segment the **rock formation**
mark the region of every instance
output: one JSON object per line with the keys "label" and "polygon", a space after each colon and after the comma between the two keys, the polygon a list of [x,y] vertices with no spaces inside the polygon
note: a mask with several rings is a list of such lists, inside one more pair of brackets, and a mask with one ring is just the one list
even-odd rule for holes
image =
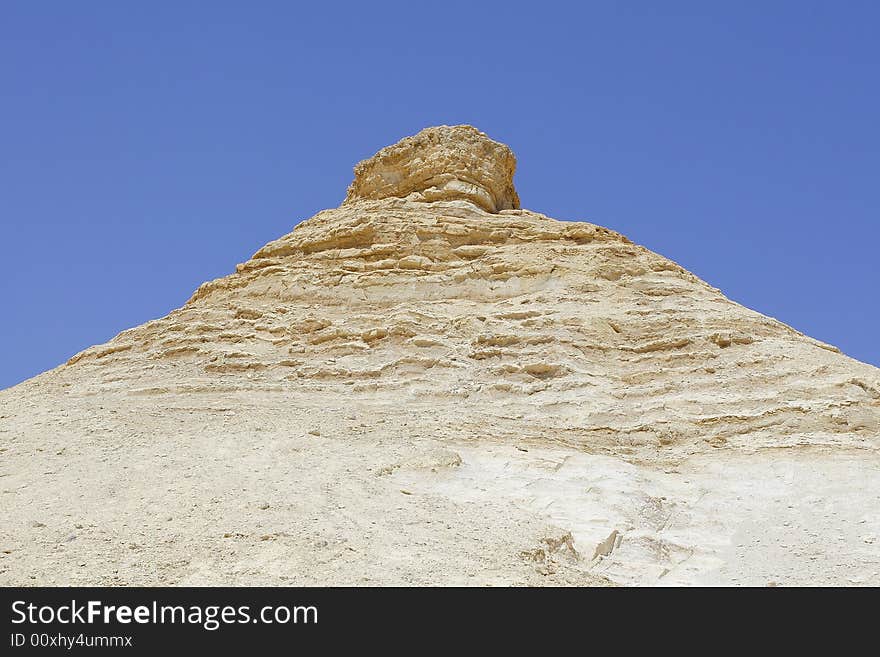
{"label": "rock formation", "polygon": [[507,146],[491,140],[471,126],[442,126],[427,129],[379,152],[373,157],[358,164],[355,169],[355,179],[349,189],[346,202],[364,199],[406,198],[410,200],[427,202],[462,199],[469,201],[490,213],[521,207],[512,181],[516,163],[513,153]]}
{"label": "rock formation", "polygon": [[0,525],[0,583],[189,584],[410,584],[783,583],[880,584],[880,458],[880,371],[731,300],[676,264],[599,225],[558,221],[521,208],[513,183],[514,153],[468,125],[425,129],[359,164],[343,205],[314,216],[260,250],[230,276],[202,284],[185,306],[76,355],[66,365],[0,393],[3,498],[7,507],[24,511]]}

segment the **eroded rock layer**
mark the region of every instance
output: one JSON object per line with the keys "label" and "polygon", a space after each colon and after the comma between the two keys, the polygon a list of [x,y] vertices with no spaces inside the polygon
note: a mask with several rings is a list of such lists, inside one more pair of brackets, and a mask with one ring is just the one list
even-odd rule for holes
{"label": "eroded rock layer", "polygon": [[842,437],[858,443],[874,436],[880,387],[876,371],[840,355],[837,350],[734,303],[674,263],[632,243],[621,235],[592,224],[557,221],[523,209],[486,213],[466,202],[351,201],[339,209],[322,212],[263,249],[230,276],[203,284],[183,308],[73,357],[69,365],[99,377],[111,371],[117,386],[138,393],[139,383],[168,368],[170,382],[187,370],[187,385],[224,385],[234,389],[278,388],[383,400],[398,395],[441,403],[455,399],[485,409],[529,413],[531,429],[546,430],[553,439],[593,449],[610,446],[620,454],[642,447],[667,453],[692,443],[757,445],[832,444]]}
{"label": "eroded rock layer", "polygon": [[517,160],[507,146],[494,141],[471,126],[441,126],[424,130],[380,151],[373,157],[358,164],[355,168],[355,179],[349,189],[346,202],[361,199],[407,198],[426,202],[461,199],[467,200],[489,212],[520,208],[519,199],[512,182]]}

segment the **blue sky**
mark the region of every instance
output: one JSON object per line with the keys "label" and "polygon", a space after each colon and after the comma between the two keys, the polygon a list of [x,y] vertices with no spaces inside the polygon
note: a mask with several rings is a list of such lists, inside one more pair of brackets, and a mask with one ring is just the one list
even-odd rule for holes
{"label": "blue sky", "polygon": [[879,257],[880,163],[879,2],[588,2],[300,3],[286,2],[40,2],[7,0],[0,5],[0,301],[0,389],[53,367],[80,350],[182,305],[201,282],[227,274],[264,244],[322,208],[340,204],[356,161],[428,125],[471,123],[514,148],[520,162],[516,182],[524,206],[561,219],[586,220],[611,227],[688,268],[742,304],[769,314],[864,361],[880,364]]}

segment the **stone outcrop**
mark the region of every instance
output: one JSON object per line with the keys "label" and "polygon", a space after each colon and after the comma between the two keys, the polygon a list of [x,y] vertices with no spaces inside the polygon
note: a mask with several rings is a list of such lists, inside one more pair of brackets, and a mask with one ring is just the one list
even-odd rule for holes
{"label": "stone outcrop", "polygon": [[[7,503],[39,512],[43,524],[83,517],[71,548],[54,552],[41,531],[8,523],[0,537],[10,546],[0,583],[83,583],[110,583],[111,564],[124,583],[360,583],[535,583],[660,582],[762,583],[758,577],[834,583],[863,571],[866,582],[879,583],[869,543],[880,530],[877,499],[861,499],[858,513],[846,505],[873,490],[880,439],[880,372],[773,319],[738,305],[680,266],[599,225],[558,221],[518,207],[512,151],[469,126],[429,128],[360,163],[343,206],[321,212],[263,248],[228,276],[203,284],[183,307],[76,355],[66,365],[0,394],[0,436],[5,437]],[[803,533],[785,534],[804,559],[777,563],[765,533],[749,534],[744,527],[786,527],[785,522],[807,522]],[[107,552],[102,536],[108,532],[146,550]],[[77,566],[92,547],[103,555],[89,570]],[[822,537],[846,536],[846,547]]]}
{"label": "stone outcrop", "polygon": [[513,153],[507,146],[494,141],[471,126],[440,126],[426,129],[378,152],[375,156],[358,164],[355,169],[355,179],[348,191],[346,202],[362,199],[408,198],[428,202],[461,199],[468,200],[488,212],[520,208],[519,200],[513,184],[516,161]]}

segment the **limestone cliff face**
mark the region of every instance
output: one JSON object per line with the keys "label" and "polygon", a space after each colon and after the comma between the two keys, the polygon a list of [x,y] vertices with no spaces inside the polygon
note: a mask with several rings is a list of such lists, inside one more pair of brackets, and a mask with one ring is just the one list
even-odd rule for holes
{"label": "limestone cliff face", "polygon": [[[142,558],[119,581],[131,583],[353,583],[365,572],[383,583],[595,583],[596,563],[619,563],[609,577],[646,583],[673,571],[687,584],[711,571],[733,532],[708,519],[695,533],[670,536],[673,516],[702,522],[687,488],[644,497],[656,479],[633,479],[633,463],[674,473],[688,460],[710,454],[717,464],[770,448],[843,449],[876,455],[880,439],[880,371],[730,300],[680,266],[599,225],[555,220],[521,208],[513,183],[513,152],[468,125],[425,129],[359,164],[342,207],[323,211],[264,247],[227,277],[203,284],[184,307],[74,356],[62,367],[0,394],[0,431],[9,437],[7,462],[58,470],[42,460],[52,452],[79,455],[60,479],[36,486],[21,465],[16,501],[65,518],[68,502],[96,513],[101,498],[89,488],[88,471],[127,501],[107,522],[128,539],[167,555],[172,548],[157,542],[171,527],[194,555],[159,577]],[[602,477],[580,482],[596,465],[584,455],[625,460],[601,504],[621,499],[624,479],[636,487],[614,513],[581,495],[601,489]],[[333,560],[309,552],[312,540],[327,544],[328,522],[352,541]],[[103,576],[51,579],[68,558],[55,552],[39,575],[45,581],[108,582]],[[277,510],[273,530],[258,517],[230,521],[261,498]],[[190,518],[138,533],[130,527],[180,504],[170,518]],[[452,535],[430,528],[430,518],[454,518],[460,530]],[[492,481],[499,498],[474,497],[482,480]],[[387,551],[400,555],[401,573],[384,568]],[[473,580],[466,573],[478,562],[495,574]],[[269,565],[258,573],[242,570],[245,556]],[[487,455],[518,449],[503,468]],[[193,535],[193,523],[214,528],[209,538]],[[58,500],[49,504],[38,491],[53,490]],[[430,486],[410,472],[433,473]],[[681,495],[675,516],[666,500]],[[286,569],[290,559],[301,565],[294,575]],[[409,507],[399,506],[403,484]],[[21,579],[8,569],[4,583]],[[382,525],[392,539],[374,532]]]}

